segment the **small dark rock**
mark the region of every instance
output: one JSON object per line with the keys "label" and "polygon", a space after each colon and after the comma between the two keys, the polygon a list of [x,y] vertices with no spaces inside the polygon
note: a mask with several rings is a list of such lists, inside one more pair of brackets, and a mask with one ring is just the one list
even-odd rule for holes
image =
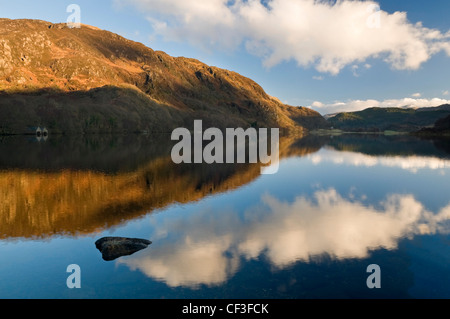
{"label": "small dark rock", "polygon": [[143,249],[147,248],[152,242],[148,240],[135,238],[113,237],[103,237],[95,242],[96,247],[102,254],[103,259],[106,261],[111,261],[123,256],[131,255],[132,254]]}

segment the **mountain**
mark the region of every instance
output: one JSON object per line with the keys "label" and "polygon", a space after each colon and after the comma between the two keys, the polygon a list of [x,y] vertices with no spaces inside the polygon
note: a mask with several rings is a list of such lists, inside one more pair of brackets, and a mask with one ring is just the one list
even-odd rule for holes
{"label": "mountain", "polygon": [[397,131],[414,132],[426,127],[432,127],[436,121],[446,116],[450,115],[450,105],[443,105],[438,107],[413,109],[414,108],[369,108],[362,111],[354,112],[346,112],[337,114],[327,119],[332,127],[346,131],[359,132],[381,132],[389,130]]}
{"label": "mountain", "polygon": [[207,65],[197,60],[183,57],[172,57],[161,51],[155,51],[142,44],[124,38],[116,34],[85,25],[80,28],[70,28],[65,24],[55,24],[39,20],[20,20],[0,19],[0,134],[20,134],[33,132],[37,127],[44,126],[54,133],[101,133],[124,132],[170,132],[176,127],[193,127],[193,119],[202,119],[205,126],[224,127],[278,127],[291,131],[303,133],[311,129],[327,127],[327,122],[319,113],[307,108],[289,106],[270,96],[255,82],[237,73]]}

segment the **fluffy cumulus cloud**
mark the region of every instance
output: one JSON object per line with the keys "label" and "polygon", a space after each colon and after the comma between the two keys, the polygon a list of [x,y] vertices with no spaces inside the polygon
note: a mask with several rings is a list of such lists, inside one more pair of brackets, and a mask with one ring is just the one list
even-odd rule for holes
{"label": "fluffy cumulus cloud", "polygon": [[395,69],[417,69],[434,54],[444,51],[450,56],[450,33],[428,28],[419,23],[411,23],[404,12],[387,13],[376,2],[355,0],[326,1],[314,0],[210,0],[206,1],[188,0],[116,0],[118,4],[129,4],[137,7],[147,16],[155,34],[171,41],[188,41],[194,45],[211,48],[234,49],[243,44],[249,52],[262,58],[264,65],[271,67],[281,62],[293,60],[303,67],[314,66],[319,72],[338,74],[344,67],[362,62],[369,58],[382,58]]}
{"label": "fluffy cumulus cloud", "polygon": [[387,108],[390,107],[413,108],[436,107],[446,104],[450,104],[450,100],[438,98],[429,99],[423,98],[418,98],[418,94],[413,94],[417,97],[398,99],[392,99],[381,101],[369,99],[370,100],[351,100],[343,102],[339,101],[331,103],[323,103],[319,101],[314,101],[309,107],[324,115],[328,114],[332,114],[340,112],[349,112],[360,111],[368,108],[375,107]]}

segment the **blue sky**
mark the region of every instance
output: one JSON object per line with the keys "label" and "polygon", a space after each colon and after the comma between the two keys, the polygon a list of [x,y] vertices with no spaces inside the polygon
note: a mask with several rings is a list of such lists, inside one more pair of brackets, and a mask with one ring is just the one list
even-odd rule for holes
{"label": "blue sky", "polygon": [[66,22],[69,15],[65,9],[72,3],[81,7],[81,22],[114,32],[133,40],[141,42],[155,50],[162,50],[171,55],[196,58],[208,64],[232,70],[255,80],[270,94],[291,105],[310,106],[323,114],[346,110],[356,110],[374,106],[434,106],[450,101],[450,18],[450,0],[421,1],[417,0],[343,1],[333,4],[337,1],[289,0],[245,0],[73,0],[69,1],[53,0],[34,1],[30,0],[0,1],[0,17],[41,19],[52,22]]}

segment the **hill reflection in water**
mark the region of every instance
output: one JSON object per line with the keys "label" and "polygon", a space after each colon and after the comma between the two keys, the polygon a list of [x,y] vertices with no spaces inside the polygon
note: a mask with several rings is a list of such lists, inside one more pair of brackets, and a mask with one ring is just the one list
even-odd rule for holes
{"label": "hill reflection in water", "polygon": [[[129,136],[81,136],[77,138],[55,137],[44,143],[37,143],[34,138],[14,137],[4,138],[0,143],[0,238],[43,238],[56,235],[73,236],[101,231],[174,203],[183,203],[199,200],[207,195],[234,189],[246,184],[260,176],[260,164],[222,164],[218,165],[196,164],[173,164],[170,155],[172,143],[169,135],[146,136],[133,135]],[[301,156],[317,151],[321,147],[312,139],[297,140],[283,137],[280,141],[280,157]]]}
{"label": "hill reflection in water", "polygon": [[[234,298],[268,297],[273,298],[333,297],[372,298],[448,296],[448,237],[450,229],[450,203],[448,198],[450,158],[446,141],[422,140],[406,136],[345,135],[331,137],[310,135],[299,139],[283,137],[280,141],[280,169],[276,175],[261,175],[261,165],[175,165],[169,156],[173,143],[168,135],[154,136],[105,136],[51,137],[43,144],[33,138],[11,137],[0,139],[0,244],[3,257],[0,268],[4,278],[0,296],[74,296],[175,298],[195,297]],[[151,246],[132,255],[123,256],[109,263],[104,262],[94,244],[97,239],[107,236],[122,236],[151,240]],[[77,292],[67,291],[65,279],[60,276],[70,262],[81,265],[85,274],[83,289]],[[374,292],[366,287],[366,267],[374,262],[382,267],[383,289]],[[28,290],[29,282],[43,290]],[[34,274],[38,268],[42,276]]]}

